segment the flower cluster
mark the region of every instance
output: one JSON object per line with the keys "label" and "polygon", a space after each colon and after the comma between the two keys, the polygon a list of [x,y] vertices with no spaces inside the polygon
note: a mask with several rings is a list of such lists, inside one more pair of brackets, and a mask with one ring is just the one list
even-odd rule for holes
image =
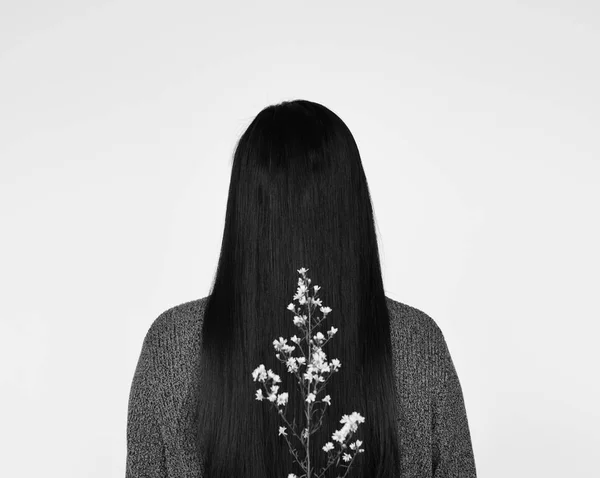
{"label": "flower cluster", "polygon": [[[293,302],[288,305],[287,309],[294,313],[293,323],[303,332],[303,337],[292,336],[289,340],[297,346],[288,345],[287,340],[282,337],[273,341],[277,359],[286,365],[288,372],[295,374],[298,380],[307,409],[307,416],[312,417],[311,410],[313,404],[324,403],[318,423],[313,428],[309,423],[299,435],[285,417],[283,408],[288,404],[288,392],[278,394],[281,378],[270,369],[266,370],[262,363],[252,372],[253,380],[262,383],[266,396],[260,388],[256,392],[256,400],[267,400],[274,404],[279,414],[304,446],[308,458],[310,435],[320,427],[326,406],[331,406],[331,395],[325,395],[321,400],[316,399],[333,373],[338,372],[342,365],[338,359],[327,360],[327,356],[323,351],[323,347],[339,330],[332,326],[327,332],[327,337],[320,332],[311,336],[312,332],[327,316],[331,312],[331,308],[322,306],[321,300],[316,298],[316,294],[320,288],[318,285],[313,286],[314,296],[309,296],[309,287],[311,280],[305,276],[308,269],[302,268],[297,271],[303,276],[298,281],[298,288],[294,299],[302,306],[307,306],[308,314],[302,314],[300,307],[296,308]],[[339,456],[348,448],[354,452],[354,456],[345,451],[341,459],[346,462],[350,461],[349,469],[357,453],[365,452],[359,439],[346,446],[346,441],[357,431],[358,427],[365,419],[357,411],[345,416],[339,421],[345,425],[332,434],[332,440],[341,444],[337,456],[330,453],[334,448],[334,442],[327,442],[321,449],[329,455],[328,464],[323,473],[335,462],[339,464]],[[279,426],[279,435],[285,438],[293,456],[305,472],[307,477],[311,477],[310,462],[309,457],[306,463],[299,460],[287,437],[286,427]],[[324,316],[313,323],[313,311],[317,305]],[[295,357],[290,354],[298,348],[303,356]],[[305,341],[308,349],[306,355],[302,347],[302,341]],[[303,365],[307,368],[301,375],[300,370]],[[293,474],[289,474],[287,478],[298,478]],[[307,355],[310,360],[307,364]]]}

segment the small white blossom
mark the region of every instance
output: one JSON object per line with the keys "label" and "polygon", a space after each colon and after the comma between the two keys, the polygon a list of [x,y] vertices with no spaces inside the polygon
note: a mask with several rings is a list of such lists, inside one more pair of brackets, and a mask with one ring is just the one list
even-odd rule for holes
{"label": "small white blossom", "polygon": [[343,458],[344,461],[346,462],[350,461],[352,457],[351,456],[350,454],[346,453],[344,453]]}
{"label": "small white blossom", "polygon": [[326,452],[334,448],[334,446],[332,442],[328,442],[321,448]]}
{"label": "small white blossom", "polygon": [[298,478],[297,475],[296,475],[292,473],[290,473],[287,478]]}
{"label": "small white blossom", "polygon": [[279,435],[283,435],[287,436],[286,432],[285,431],[285,427],[281,426],[279,428]]}
{"label": "small white blossom", "polygon": [[311,382],[319,376],[315,374],[314,374],[312,370],[309,370],[303,374],[304,379],[308,381],[309,383],[313,383]]}
{"label": "small white blossom", "polygon": [[256,381],[264,382],[264,381],[267,377],[267,373],[263,364],[262,364],[258,367],[252,372],[253,380]]}
{"label": "small white blossom", "polygon": [[263,396],[261,388],[256,391],[256,400],[262,401],[265,397]]}
{"label": "small white blossom", "polygon": [[348,415],[343,415],[343,417],[340,421],[340,423],[364,423],[365,419],[366,418],[362,417],[360,413],[356,412],[352,412],[352,414]]}
{"label": "small white blossom", "polygon": [[315,299],[313,298],[311,302],[319,306],[323,305],[322,304],[322,302],[320,298]]}
{"label": "small white blossom", "polygon": [[295,305],[292,303],[290,303],[287,307],[288,310],[295,311]]}
{"label": "small white blossom", "polygon": [[296,360],[298,360],[294,357],[290,357],[287,361],[286,364],[288,368],[288,372],[293,373],[295,373],[297,370],[298,372],[298,365],[296,364]]}
{"label": "small white blossom", "polygon": [[320,310],[324,315],[326,315],[330,313],[332,309],[329,307],[321,307]]}
{"label": "small white blossom", "polygon": [[324,335],[320,332],[317,333],[317,334],[313,336],[314,340],[318,342],[319,344],[325,339]]}
{"label": "small white blossom", "polygon": [[329,405],[331,405],[331,399],[330,395],[326,395],[322,400],[322,402],[326,402]]}
{"label": "small white blossom", "polygon": [[271,394],[267,396],[269,397],[267,397],[270,402],[275,402],[277,399],[277,395],[274,393]]}
{"label": "small white blossom", "polygon": [[272,379],[274,383],[281,382],[279,375],[275,374],[270,368],[267,372],[268,377]]}
{"label": "small white blossom", "polygon": [[304,303],[303,300],[306,301],[305,294],[307,292],[307,288],[305,284],[301,284],[297,289],[296,295],[294,296],[294,300],[299,300],[299,303],[302,304]]}
{"label": "small white blossom", "polygon": [[303,267],[301,269],[297,270],[300,274],[305,275],[306,273],[309,269],[307,269]]}
{"label": "small white blossom", "polygon": [[318,292],[319,289],[321,289],[321,287],[317,285],[315,285],[314,287],[313,285],[315,293]]}
{"label": "small white blossom", "polygon": [[331,364],[334,368],[334,372],[335,371],[341,367],[341,365],[340,361],[336,358],[331,360]]}
{"label": "small white blossom", "polygon": [[349,445],[350,449],[354,450],[358,448],[359,448],[362,443],[362,441],[360,440],[356,440],[356,441],[352,443]]}
{"label": "small white blossom", "polygon": [[314,393],[310,392],[312,393],[309,393],[306,399],[306,401],[310,403],[310,402],[314,402],[316,397]]}
{"label": "small white blossom", "polygon": [[301,339],[299,338],[295,335],[291,337],[290,340],[295,343],[298,344],[300,343]]}
{"label": "small white blossom", "polygon": [[345,441],[347,433],[347,429],[341,428],[343,429],[337,430],[332,434],[332,439],[341,443]]}
{"label": "small white blossom", "polygon": [[293,320],[294,325],[298,326],[302,326],[306,324],[306,316],[295,316]]}
{"label": "small white blossom", "polygon": [[273,343],[275,350],[280,351],[283,346],[287,343],[287,339],[285,339],[282,337],[280,337],[279,340],[274,340]]}
{"label": "small white blossom", "polygon": [[328,331],[327,332],[327,333],[330,337],[334,335],[338,330],[338,329],[332,326],[330,330]]}
{"label": "small white blossom", "polygon": [[283,393],[278,395],[277,400],[277,406],[286,405],[288,401],[288,393],[286,392]]}

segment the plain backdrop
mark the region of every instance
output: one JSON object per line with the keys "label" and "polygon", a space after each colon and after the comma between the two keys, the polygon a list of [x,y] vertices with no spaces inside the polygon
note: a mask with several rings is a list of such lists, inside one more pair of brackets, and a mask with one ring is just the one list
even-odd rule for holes
{"label": "plain backdrop", "polygon": [[268,104],[299,98],[319,102],[336,112],[354,132],[373,199],[387,296],[429,313],[443,331],[461,381],[479,477],[587,477],[597,473],[600,421],[599,353],[600,231],[600,113],[600,8],[598,2],[568,1],[340,2],[54,1],[8,1],[0,5],[0,183],[1,391],[0,423],[1,475],[7,477],[124,477],[128,394],[144,335],[156,317],[166,309],[207,295],[218,261],[234,144],[257,113]]}

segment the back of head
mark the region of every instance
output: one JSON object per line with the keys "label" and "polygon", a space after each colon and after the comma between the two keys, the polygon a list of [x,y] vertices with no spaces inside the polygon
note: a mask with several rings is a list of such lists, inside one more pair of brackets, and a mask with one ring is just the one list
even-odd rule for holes
{"label": "back of head", "polygon": [[[305,267],[313,285],[320,285],[319,296],[331,311],[323,322],[323,332],[333,326],[339,330],[323,349],[328,359],[339,358],[342,367],[327,383],[325,393],[332,397],[318,430],[310,437],[311,465],[314,476],[327,465],[327,453],[321,448],[341,426],[341,416],[356,411],[366,418],[352,438],[362,440],[365,452],[357,455],[349,474],[362,477],[390,477],[399,475],[399,440],[396,434],[396,406],[389,319],[384,292],[371,199],[358,148],[349,129],[337,115],[320,104],[298,99],[268,106],[259,113],[240,138],[234,154],[222,245],[218,265],[204,314],[199,380],[198,429],[199,447],[207,478],[238,476],[260,478],[304,474],[277,429],[285,424],[270,402],[254,399],[260,384],[252,380],[252,371],[261,363],[281,377],[280,390],[290,393],[285,417],[300,430],[306,425],[305,408],[296,378],[275,356],[272,340],[300,333],[287,306],[298,288],[298,269]],[[288,439],[302,460],[304,448],[288,428]],[[322,477],[343,476],[345,469],[332,465]]]}

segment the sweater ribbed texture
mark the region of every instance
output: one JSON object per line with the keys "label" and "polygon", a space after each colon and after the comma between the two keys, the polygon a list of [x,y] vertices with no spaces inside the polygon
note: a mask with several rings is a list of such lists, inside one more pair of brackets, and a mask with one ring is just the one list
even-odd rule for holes
{"label": "sweater ribbed texture", "polygon": [[[197,403],[198,384],[194,372],[198,366],[202,318],[208,296],[167,309],[155,319],[145,336],[133,378],[128,403],[126,478],[203,478],[203,466],[195,446],[195,426],[193,419]],[[443,334],[433,319],[420,310],[386,297],[389,312],[398,408],[397,426],[402,448],[402,478],[476,478],[476,469],[465,405],[459,379]]]}

